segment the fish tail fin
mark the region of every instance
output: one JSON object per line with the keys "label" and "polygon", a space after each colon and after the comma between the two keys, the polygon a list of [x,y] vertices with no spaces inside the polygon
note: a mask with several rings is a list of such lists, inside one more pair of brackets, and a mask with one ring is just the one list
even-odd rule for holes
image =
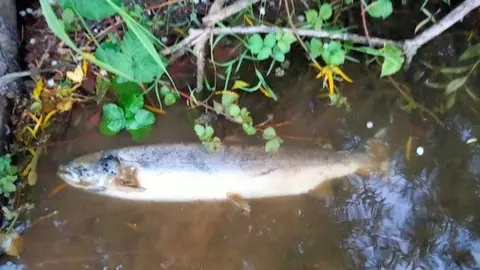
{"label": "fish tail fin", "polygon": [[387,142],[387,128],[382,128],[371,138],[366,142],[366,151],[370,156],[373,163],[372,166],[375,171],[384,174],[389,170],[389,165],[390,161],[389,156],[389,146]]}

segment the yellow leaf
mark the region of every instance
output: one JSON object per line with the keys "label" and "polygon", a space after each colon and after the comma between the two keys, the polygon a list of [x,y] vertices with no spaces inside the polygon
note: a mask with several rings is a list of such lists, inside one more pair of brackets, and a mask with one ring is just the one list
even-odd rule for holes
{"label": "yellow leaf", "polygon": [[335,73],[340,75],[342,78],[351,83],[352,83],[352,81],[339,67],[335,66],[332,67]]}
{"label": "yellow leaf", "polygon": [[37,124],[40,120],[40,119],[34,115],[32,113],[28,112],[28,114]]}
{"label": "yellow leaf", "polygon": [[328,71],[326,75],[327,75],[328,79],[329,86],[329,90],[330,94],[334,94],[334,90],[333,75],[331,71]]}
{"label": "yellow leaf", "polygon": [[145,104],[144,107],[150,111],[153,112],[160,114],[166,114],[166,111],[165,111],[161,109],[150,106]]}
{"label": "yellow leaf", "polygon": [[68,70],[66,74],[67,78],[68,78],[74,82],[79,83],[81,83],[83,79],[84,74],[83,73],[81,65],[77,66],[74,72],[69,71]]}
{"label": "yellow leaf", "polygon": [[28,174],[28,184],[31,186],[35,185],[37,181],[38,176],[37,175],[37,170],[36,170],[39,158],[41,154],[42,149],[39,145],[36,150],[28,166],[30,166],[30,170]]}
{"label": "yellow leaf", "polygon": [[319,62],[316,62],[309,64],[319,70],[322,70],[324,68],[317,63]]}
{"label": "yellow leaf", "polygon": [[39,100],[40,99],[40,95],[43,88],[43,79],[41,79],[37,82],[36,86],[33,91],[33,97],[35,100]]}
{"label": "yellow leaf", "polygon": [[35,136],[33,129],[30,127],[26,127],[26,131],[27,129],[33,137],[36,138],[36,134]]}
{"label": "yellow leaf", "polygon": [[233,87],[231,88],[234,89],[238,89],[243,87],[247,87],[250,85],[246,82],[241,80],[236,80],[234,83]]}
{"label": "yellow leaf", "polygon": [[268,91],[261,86],[260,87],[260,91],[266,96],[270,98],[271,98],[271,95],[267,92]]}
{"label": "yellow leaf", "polygon": [[84,60],[83,58],[82,63],[82,68],[83,74],[85,77],[87,73],[88,63],[85,58]]}
{"label": "yellow leaf", "polygon": [[319,73],[318,73],[316,77],[317,79],[320,78],[325,75],[326,71],[326,69],[321,70]]}
{"label": "yellow leaf", "polygon": [[177,27],[176,26],[173,30],[177,33],[183,36],[185,36],[185,32],[181,29]]}
{"label": "yellow leaf", "polygon": [[36,138],[36,135],[38,131],[38,130],[40,127],[42,123],[43,115],[36,124],[33,130],[33,133]]}
{"label": "yellow leaf", "polygon": [[408,140],[406,145],[406,149],[405,156],[408,161],[410,160],[411,154],[412,139],[411,135]]}
{"label": "yellow leaf", "polygon": [[71,110],[71,109],[73,105],[73,101],[69,99],[65,99],[67,100],[63,100],[59,103],[58,103],[56,107],[58,111],[65,112]]}
{"label": "yellow leaf", "polygon": [[249,16],[245,14],[244,16],[244,20],[246,21],[248,25],[253,26],[253,23]]}
{"label": "yellow leaf", "polygon": [[46,116],[43,122],[43,126],[46,126],[51,117],[58,111],[55,110],[53,110],[49,112]]}
{"label": "yellow leaf", "polygon": [[216,91],[215,94],[216,95],[230,94],[238,96],[238,94],[236,92],[228,90],[224,90],[222,91]]}
{"label": "yellow leaf", "polygon": [[34,186],[36,184],[38,176],[37,177],[37,173],[36,170],[30,170],[29,174],[28,175],[28,183],[30,186]]}

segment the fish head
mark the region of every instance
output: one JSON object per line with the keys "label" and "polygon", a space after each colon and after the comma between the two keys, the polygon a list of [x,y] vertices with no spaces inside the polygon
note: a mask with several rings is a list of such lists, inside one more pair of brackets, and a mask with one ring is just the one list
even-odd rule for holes
{"label": "fish head", "polygon": [[120,174],[120,169],[121,165],[119,160],[115,156],[99,152],[96,153],[88,154],[77,158],[65,164],[60,165],[58,168],[57,175],[68,184],[74,187],[92,191],[101,191],[106,189],[112,179],[117,178]]}

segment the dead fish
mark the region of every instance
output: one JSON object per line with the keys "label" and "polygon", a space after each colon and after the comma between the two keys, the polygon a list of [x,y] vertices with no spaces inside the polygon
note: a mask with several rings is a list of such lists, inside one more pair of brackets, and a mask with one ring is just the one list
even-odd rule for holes
{"label": "dead fish", "polygon": [[330,150],[282,145],[275,153],[266,153],[264,146],[224,145],[213,153],[207,153],[202,144],[188,143],[144,145],[102,151],[85,155],[59,166],[57,175],[71,186],[101,195],[123,199],[143,201],[177,202],[227,200],[234,194],[239,198],[248,199],[287,196],[306,194],[327,181],[356,173],[385,172],[388,167],[387,156],[378,148],[385,146],[373,138],[367,145],[368,151],[355,153],[330,151]]}

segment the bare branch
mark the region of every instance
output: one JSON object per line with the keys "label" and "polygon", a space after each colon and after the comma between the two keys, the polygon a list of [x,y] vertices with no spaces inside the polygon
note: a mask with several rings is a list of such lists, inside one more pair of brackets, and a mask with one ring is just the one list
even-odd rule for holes
{"label": "bare branch", "polygon": [[202,22],[206,24],[214,24],[227,18],[231,16],[256,3],[260,1],[261,0],[240,0],[230,5],[221,10],[221,12],[217,12],[213,14],[209,14],[203,18],[202,17]]}

